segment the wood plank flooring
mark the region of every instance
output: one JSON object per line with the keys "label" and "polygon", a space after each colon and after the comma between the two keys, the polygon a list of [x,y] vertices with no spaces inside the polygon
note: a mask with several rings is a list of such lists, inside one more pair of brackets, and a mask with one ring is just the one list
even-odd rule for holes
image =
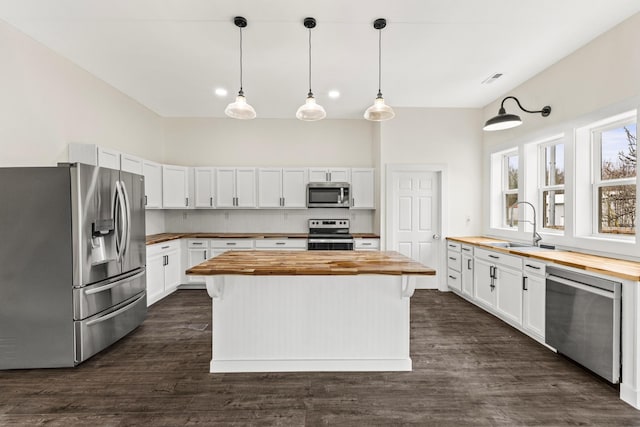
{"label": "wood plank flooring", "polygon": [[0,425],[104,426],[259,425],[309,426],[326,425],[370,426],[375,425],[514,426],[525,425],[640,426],[640,412],[620,401],[616,389],[453,294],[418,289],[411,301],[411,354],[414,365],[413,372],[344,373],[208,374],[211,348],[211,304],[205,291],[181,290],[152,306],[147,321],[132,334],[76,368],[64,369],[0,371]]}

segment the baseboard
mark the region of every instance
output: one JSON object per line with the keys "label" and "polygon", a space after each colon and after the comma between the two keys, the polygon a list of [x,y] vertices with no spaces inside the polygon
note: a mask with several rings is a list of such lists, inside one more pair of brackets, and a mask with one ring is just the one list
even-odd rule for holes
{"label": "baseboard", "polygon": [[256,372],[298,372],[305,371],[328,372],[341,372],[350,371],[354,372],[375,371],[412,371],[412,361],[410,357],[403,359],[314,359],[250,360],[212,360],[210,364],[210,373]]}
{"label": "baseboard", "polygon": [[640,409],[640,392],[632,387],[626,386],[623,382],[620,385],[620,399],[626,403],[630,405],[636,409]]}

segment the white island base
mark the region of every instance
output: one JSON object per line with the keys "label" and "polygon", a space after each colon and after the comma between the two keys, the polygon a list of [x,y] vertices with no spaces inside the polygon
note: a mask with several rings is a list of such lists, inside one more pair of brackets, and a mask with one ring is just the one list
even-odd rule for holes
{"label": "white island base", "polygon": [[415,276],[407,275],[366,275],[277,276],[261,275],[223,275],[205,276],[209,295],[212,299],[213,323],[211,373],[244,372],[331,371],[411,371],[412,363],[409,352],[410,334],[410,298],[413,294]]}

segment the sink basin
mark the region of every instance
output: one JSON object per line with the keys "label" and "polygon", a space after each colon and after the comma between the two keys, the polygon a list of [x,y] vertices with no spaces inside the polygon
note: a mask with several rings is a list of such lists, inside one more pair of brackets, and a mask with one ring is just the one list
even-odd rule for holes
{"label": "sink basin", "polygon": [[526,248],[538,248],[530,244],[521,243],[513,242],[490,242],[492,243],[488,243],[488,245],[496,247],[507,248],[519,248],[517,249]]}

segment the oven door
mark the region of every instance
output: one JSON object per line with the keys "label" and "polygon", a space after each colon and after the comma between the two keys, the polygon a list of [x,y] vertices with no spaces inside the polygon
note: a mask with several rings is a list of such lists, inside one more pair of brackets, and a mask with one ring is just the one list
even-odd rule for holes
{"label": "oven door", "polygon": [[308,239],[308,250],[354,250],[354,243],[353,239]]}

